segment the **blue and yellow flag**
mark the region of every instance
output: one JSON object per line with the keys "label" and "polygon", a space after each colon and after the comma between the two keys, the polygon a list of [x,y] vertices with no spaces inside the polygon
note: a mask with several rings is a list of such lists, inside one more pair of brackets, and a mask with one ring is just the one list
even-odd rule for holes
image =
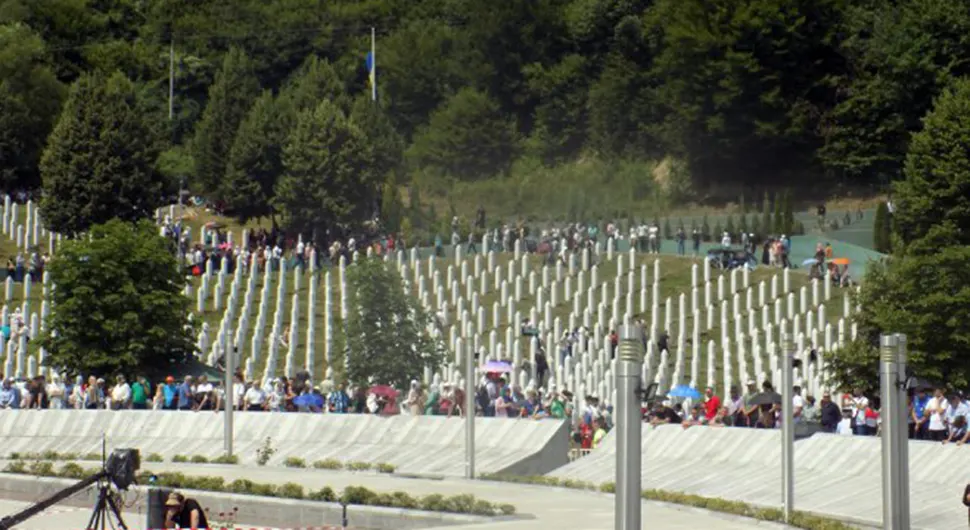
{"label": "blue and yellow flag", "polygon": [[376,63],[374,53],[373,51],[367,53],[366,59],[365,63],[368,71],[368,77],[371,90],[372,100],[376,100],[377,95],[376,74]]}

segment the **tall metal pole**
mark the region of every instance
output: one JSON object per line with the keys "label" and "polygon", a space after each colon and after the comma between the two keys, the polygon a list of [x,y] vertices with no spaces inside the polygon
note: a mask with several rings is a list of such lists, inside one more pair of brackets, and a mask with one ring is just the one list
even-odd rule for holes
{"label": "tall metal pole", "polygon": [[[908,454],[909,441],[908,436],[908,397],[906,384],[907,376],[907,336],[903,334],[896,334],[897,342],[897,372],[902,383],[896,386],[897,398],[896,402],[897,408],[895,416],[898,422],[896,430],[898,442],[897,447],[897,454],[898,476],[897,484],[899,495],[896,506],[900,530],[910,530],[909,463]],[[885,403],[882,410],[887,410]]]}
{"label": "tall metal pole", "polygon": [[643,330],[638,326],[627,323],[621,329],[621,334],[617,350],[615,383],[616,391],[616,414],[615,418],[617,447],[616,452],[615,503],[615,530],[641,530],[641,434],[642,420],[639,397],[641,372],[644,354],[642,338]]}
{"label": "tall metal pole", "polygon": [[780,324],[782,348],[782,404],[781,408],[782,416],[782,475],[783,511],[785,524],[790,522],[794,509],[794,428],[793,405],[793,361],[794,349],[791,337],[789,333],[787,320],[783,319]]}
{"label": "tall metal pole", "polygon": [[168,116],[171,121],[174,117],[174,66],[175,62],[174,45],[174,40],[173,37],[170,42],[169,86]]}
{"label": "tall metal pole", "polygon": [[899,530],[900,526],[898,509],[900,493],[899,440],[898,434],[899,416],[897,384],[898,380],[898,337],[893,334],[882,334],[880,340],[880,370],[882,417],[882,486],[883,530]]}
{"label": "tall metal pole", "polygon": [[476,414],[475,403],[475,366],[474,349],[472,341],[466,341],[465,399],[464,408],[466,427],[466,478],[471,479],[475,479],[475,418]]}
{"label": "tall metal pole", "polygon": [[235,401],[234,390],[235,351],[231,350],[225,353],[225,380],[224,384],[225,390],[225,397],[224,401],[225,409],[224,432],[224,448],[226,456],[232,456],[233,452],[233,417]]}

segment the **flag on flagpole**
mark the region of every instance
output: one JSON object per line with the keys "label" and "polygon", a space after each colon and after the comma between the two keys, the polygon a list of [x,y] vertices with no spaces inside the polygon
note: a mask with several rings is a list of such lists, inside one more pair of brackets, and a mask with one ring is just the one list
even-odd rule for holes
{"label": "flag on flagpole", "polygon": [[376,101],[376,65],[373,52],[368,52],[366,59],[366,68],[367,66],[369,84],[371,91],[372,99]]}

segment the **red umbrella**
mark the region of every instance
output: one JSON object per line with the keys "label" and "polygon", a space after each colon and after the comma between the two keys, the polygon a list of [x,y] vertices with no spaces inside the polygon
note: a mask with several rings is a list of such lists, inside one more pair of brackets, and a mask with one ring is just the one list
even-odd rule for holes
{"label": "red umbrella", "polygon": [[369,388],[369,393],[372,393],[380,397],[384,397],[390,399],[394,399],[398,396],[399,392],[393,388],[387,385],[376,385]]}

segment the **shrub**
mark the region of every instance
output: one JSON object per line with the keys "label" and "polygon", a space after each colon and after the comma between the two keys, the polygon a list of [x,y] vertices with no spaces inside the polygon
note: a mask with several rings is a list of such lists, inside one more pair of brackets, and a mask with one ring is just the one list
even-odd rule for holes
{"label": "shrub", "polygon": [[320,460],[313,463],[313,467],[317,469],[323,469],[338,470],[343,469],[344,465],[341,461],[334,459],[327,459],[325,460]]}
{"label": "shrub", "polygon": [[234,493],[247,494],[251,493],[253,490],[254,484],[251,480],[245,479],[237,479],[228,485],[227,491]]}
{"label": "shrub", "polygon": [[368,462],[357,462],[351,462],[346,465],[347,469],[354,471],[364,471],[372,469],[372,464]]}
{"label": "shrub", "polygon": [[207,463],[210,461],[205,456],[201,455],[194,455],[189,459],[193,463]]}
{"label": "shrub", "polygon": [[257,450],[257,464],[260,466],[265,466],[275,453],[277,451],[272,446],[272,439],[269,437],[267,437],[264,442],[262,446]]}
{"label": "shrub", "polygon": [[176,463],[185,463],[189,461],[188,457],[184,455],[178,454],[176,454],[171,458],[171,462]]}
{"label": "shrub", "polygon": [[395,466],[391,464],[385,463],[378,463],[376,466],[376,470],[380,473],[392,474],[395,470]]}
{"label": "shrub", "polygon": [[327,502],[335,502],[337,499],[337,495],[335,491],[328,486],[319,490],[309,493],[308,498],[312,500]]}
{"label": "shrub", "polygon": [[615,493],[615,483],[611,482],[607,482],[600,485],[600,491],[606,493]]}
{"label": "shrub", "polygon": [[13,452],[9,454],[8,459],[11,460],[19,460],[23,458],[22,454],[18,452]]}
{"label": "shrub", "polygon": [[27,473],[27,467],[24,461],[17,460],[8,463],[4,468],[4,472],[8,473],[23,474]]}
{"label": "shrub", "polygon": [[164,462],[163,458],[160,454],[156,453],[152,453],[145,458],[146,462]]}
{"label": "shrub", "polygon": [[430,494],[421,498],[419,502],[419,506],[422,510],[429,511],[438,511],[436,512],[446,511],[446,502],[444,496],[437,494]]}
{"label": "shrub", "polygon": [[47,450],[40,454],[39,459],[46,460],[57,460],[61,459],[61,455],[60,455],[55,451],[51,450]]}
{"label": "shrub", "polygon": [[257,484],[259,483],[253,485],[251,493],[252,495],[272,497],[278,496],[277,488],[273,485],[269,484]]}
{"label": "shrub", "polygon": [[306,466],[304,459],[297,457],[287,457],[282,464],[286,467],[297,468],[305,468]]}
{"label": "shrub", "polygon": [[63,465],[57,475],[65,478],[78,479],[83,478],[89,474],[84,469],[84,468],[78,464],[73,462],[68,462]]}
{"label": "shrub", "polygon": [[239,460],[237,455],[226,455],[224,454],[211,460],[212,463],[223,464],[238,464]]}
{"label": "shrub", "polygon": [[79,457],[81,460],[92,461],[100,461],[104,459],[101,453],[91,452]]}
{"label": "shrub", "polygon": [[515,506],[507,503],[498,505],[500,512],[504,515],[511,515],[515,514],[516,510]]}
{"label": "shrub", "polygon": [[343,491],[341,498],[341,502],[348,504],[365,505],[372,504],[376,496],[374,492],[366,488],[357,486],[347,486]]}
{"label": "shrub", "polygon": [[390,506],[398,508],[411,509],[417,509],[419,506],[419,500],[414,498],[405,492],[397,491],[390,494]]}
{"label": "shrub", "polygon": [[448,511],[467,514],[472,513],[475,503],[475,497],[469,494],[459,494],[446,499],[446,505],[450,508]]}
{"label": "shrub", "polygon": [[304,489],[302,485],[290,482],[282,484],[278,489],[277,494],[279,497],[295,499],[304,499]]}
{"label": "shrub", "polygon": [[186,483],[184,487],[190,489],[196,489],[208,491],[225,491],[226,487],[223,477],[203,476],[201,477],[190,477],[186,479]]}
{"label": "shrub", "polygon": [[58,476],[54,469],[53,463],[46,461],[35,461],[30,464],[29,469],[29,473],[33,475],[49,477]]}

